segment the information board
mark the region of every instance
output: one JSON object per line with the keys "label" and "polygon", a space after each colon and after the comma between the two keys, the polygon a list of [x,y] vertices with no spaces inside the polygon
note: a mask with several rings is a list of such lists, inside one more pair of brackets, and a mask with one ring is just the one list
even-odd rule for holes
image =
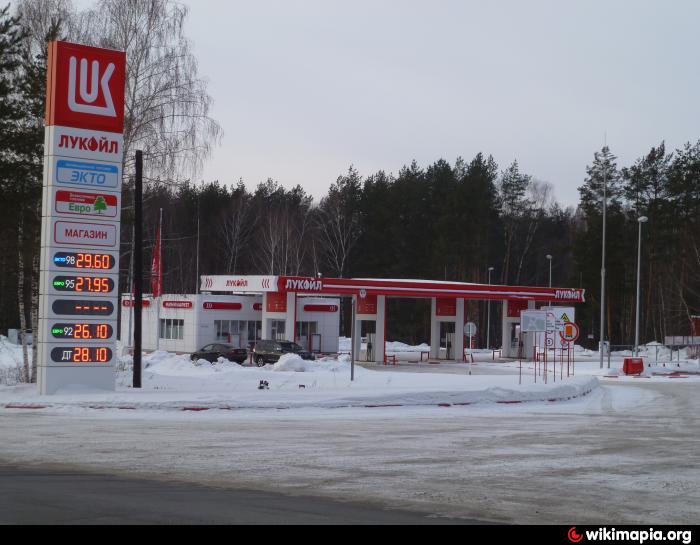
{"label": "information board", "polygon": [[40,280],[38,348],[38,386],[41,394],[52,394],[61,388],[78,386],[114,391],[119,278],[119,257],[126,59],[124,52],[55,41],[48,44],[48,60]]}

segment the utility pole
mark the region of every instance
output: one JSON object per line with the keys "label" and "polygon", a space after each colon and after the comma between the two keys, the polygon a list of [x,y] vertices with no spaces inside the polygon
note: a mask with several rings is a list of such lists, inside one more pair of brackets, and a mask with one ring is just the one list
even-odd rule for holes
{"label": "utility pole", "polygon": [[354,381],[355,369],[355,360],[356,356],[355,351],[355,345],[357,332],[356,321],[356,296],[352,294],[351,299],[352,313],[351,320],[352,318],[351,329],[351,371],[351,382]]}
{"label": "utility pole", "polygon": [[552,262],[553,256],[549,254],[547,256],[546,254],[546,258],[549,262],[549,286],[551,289],[552,285]]}
{"label": "utility pole", "polygon": [[635,337],[634,356],[637,357],[639,353],[639,330],[640,314],[641,270],[641,242],[642,224],[648,222],[648,217],[644,216],[638,217],[638,248],[637,271],[637,282],[636,305],[635,328]]}
{"label": "utility pole", "polygon": [[[491,349],[490,340],[490,326],[491,304],[491,299],[489,299],[487,305],[487,349]],[[495,267],[488,267],[488,284],[491,285],[491,274]]]}
{"label": "utility pole", "polygon": [[143,197],[143,159],[141,150],[136,150],[134,197],[134,251],[133,255],[134,267],[134,342],[133,365],[133,388],[141,388],[142,376],[142,329],[143,275],[142,247],[143,233],[142,227],[143,215],[142,205]]}
{"label": "utility pole", "polygon": [[197,229],[196,252],[196,289],[195,293],[199,294],[200,289],[199,266],[200,244],[200,196],[198,191],[197,196]]}
{"label": "utility pole", "polygon": [[[607,204],[607,165],[604,161],[603,166],[603,196],[602,231],[602,256],[601,275],[600,330],[599,353],[600,351],[600,369],[603,369],[604,363],[605,329],[605,289],[606,271],[605,267],[606,259],[606,226]],[[607,149],[607,145],[602,150],[604,151]]]}

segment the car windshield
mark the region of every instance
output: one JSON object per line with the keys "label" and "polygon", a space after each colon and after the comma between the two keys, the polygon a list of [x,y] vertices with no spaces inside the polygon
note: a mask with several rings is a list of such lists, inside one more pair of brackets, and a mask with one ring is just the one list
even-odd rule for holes
{"label": "car windshield", "polygon": [[298,352],[302,351],[302,349],[298,344],[289,342],[280,343],[281,345],[282,350],[288,352]]}

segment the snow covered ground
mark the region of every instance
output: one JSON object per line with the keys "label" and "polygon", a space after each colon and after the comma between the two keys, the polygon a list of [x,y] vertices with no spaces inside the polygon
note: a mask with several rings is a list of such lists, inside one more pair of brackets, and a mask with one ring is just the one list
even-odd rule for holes
{"label": "snow covered ground", "polygon": [[[193,363],[187,355],[175,355],[165,352],[155,352],[144,356],[143,389],[132,389],[132,360],[127,356],[121,359],[116,377],[117,391],[112,393],[69,388],[49,397],[38,396],[35,386],[18,384],[16,379],[22,359],[21,349],[0,336],[0,374],[6,386],[0,386],[0,406],[45,405],[66,410],[92,408],[115,409],[125,408],[144,409],[282,409],[394,406],[423,406],[566,401],[590,394],[603,381],[638,381],[641,377],[626,377],[621,372],[623,354],[615,354],[609,367],[600,368],[596,353],[580,349],[576,355],[576,362],[548,362],[546,369],[543,363],[492,361],[490,351],[481,351],[473,365],[449,363],[434,364],[406,361],[399,366],[355,367],[355,380],[351,382],[349,356],[305,361],[294,355],[286,355],[278,363],[260,368],[243,366],[223,360],[213,364],[202,360]],[[669,361],[645,368],[642,378],[650,380],[700,381],[700,363],[696,360],[685,360],[680,364],[670,361],[671,354],[662,353]],[[412,354],[427,349],[427,345],[409,346],[399,343],[389,343],[390,349],[397,353]],[[269,388],[258,389],[263,380]]]}
{"label": "snow covered ground", "polygon": [[[0,385],[0,463],[98,472],[363,501],[377,501],[383,505],[496,522],[601,524],[605,523],[664,524],[696,522],[700,500],[700,472],[697,461],[700,402],[696,361],[686,362],[675,378],[647,373],[648,378],[614,377],[623,360],[617,354],[601,372],[595,353],[579,353],[574,377],[554,380],[550,365],[546,387],[540,374],[534,384],[534,363],[523,363],[522,387],[518,362],[493,363],[487,353],[472,366],[473,375],[467,375],[469,365],[416,363],[357,369],[357,381],[350,384],[347,358],[304,362],[291,357],[266,368],[244,368],[228,362],[192,364],[186,357],[157,353],[146,356],[142,391],[130,389],[130,361],[121,361],[116,393],[68,392],[40,398],[32,385]],[[0,366],[15,369],[22,350],[0,344]],[[270,390],[257,390],[260,379],[268,381]],[[30,411],[9,407],[46,407]],[[187,406],[208,411],[182,411]],[[528,403],[497,403],[518,400]]]}
{"label": "snow covered ground", "polygon": [[[193,364],[186,355],[177,356],[164,352],[155,352],[144,357],[143,388],[137,391],[130,387],[132,375],[130,358],[124,358],[117,375],[117,393],[67,389],[47,398],[37,395],[33,386],[19,385],[0,388],[0,405],[39,404],[65,408],[103,407],[108,408],[130,407],[144,409],[221,408],[227,409],[298,408],[310,407],[331,408],[397,405],[410,406],[463,405],[481,403],[507,403],[552,400],[567,400],[588,394],[597,387],[598,381],[591,377],[580,377],[553,384],[519,382],[515,375],[468,375],[465,368],[458,374],[405,372],[410,370],[377,371],[355,366],[355,380],[351,381],[349,358],[345,356],[306,361],[295,355],[284,355],[278,363],[260,368],[243,366],[223,360],[213,364],[202,360]],[[261,381],[267,382],[269,389],[258,389]]]}

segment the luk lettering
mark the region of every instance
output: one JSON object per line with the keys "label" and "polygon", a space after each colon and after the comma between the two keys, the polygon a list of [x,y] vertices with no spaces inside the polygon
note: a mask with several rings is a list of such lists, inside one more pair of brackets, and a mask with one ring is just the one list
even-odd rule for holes
{"label": "luk lettering", "polygon": [[[76,56],[71,56],[69,62],[69,74],[68,105],[71,111],[109,117],[117,117],[109,85],[110,80],[115,70],[115,64],[109,63],[100,79],[100,62],[94,59],[91,64],[91,74],[88,65],[88,60],[84,58],[80,60],[79,90],[81,99],[83,103],[79,103],[76,99],[76,83],[78,79],[77,68],[77,60]],[[105,105],[101,106],[94,105],[101,91]],[[91,75],[90,86],[88,91],[88,79]]]}
{"label": "luk lettering", "polygon": [[323,288],[322,280],[301,279],[286,279],[285,289],[295,291],[321,291]]}

